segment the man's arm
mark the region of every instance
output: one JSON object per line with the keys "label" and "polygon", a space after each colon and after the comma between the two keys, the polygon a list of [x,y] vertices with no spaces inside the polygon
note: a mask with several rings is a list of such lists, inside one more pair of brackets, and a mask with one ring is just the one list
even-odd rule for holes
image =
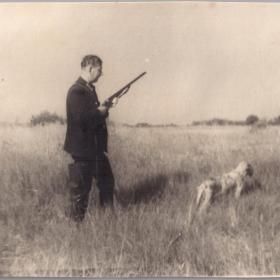
{"label": "man's arm", "polygon": [[103,106],[97,107],[97,106],[90,103],[90,100],[86,94],[81,90],[77,88],[75,89],[70,90],[67,99],[67,111],[68,109],[71,115],[73,123],[87,124],[91,124],[95,125],[99,123],[102,123],[104,120],[108,115],[108,108]]}

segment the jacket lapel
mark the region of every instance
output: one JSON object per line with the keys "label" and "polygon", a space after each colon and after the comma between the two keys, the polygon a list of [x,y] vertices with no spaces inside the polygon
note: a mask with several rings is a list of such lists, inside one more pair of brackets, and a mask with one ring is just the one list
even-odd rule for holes
{"label": "jacket lapel", "polygon": [[83,78],[79,77],[80,78],[76,81],[76,85],[77,84],[83,87],[89,94],[94,101],[94,103],[98,106],[100,106],[100,101],[99,103],[98,97],[96,93],[95,88],[94,86],[86,82]]}

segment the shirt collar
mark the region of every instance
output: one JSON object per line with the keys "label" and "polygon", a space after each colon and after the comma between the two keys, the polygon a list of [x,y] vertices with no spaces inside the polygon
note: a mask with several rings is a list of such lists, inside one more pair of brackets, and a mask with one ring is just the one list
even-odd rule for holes
{"label": "shirt collar", "polygon": [[95,86],[94,85],[89,83],[86,81],[81,77],[80,76],[76,82],[79,84],[86,86],[91,90],[95,90]]}

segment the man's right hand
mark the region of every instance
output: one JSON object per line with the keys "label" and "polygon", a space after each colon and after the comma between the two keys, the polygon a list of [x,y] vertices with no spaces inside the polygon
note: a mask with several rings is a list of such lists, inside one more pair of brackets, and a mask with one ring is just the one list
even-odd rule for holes
{"label": "man's right hand", "polygon": [[108,117],[109,113],[108,114],[109,108],[106,106],[101,105],[101,106],[98,107],[98,109],[101,114],[104,118]]}

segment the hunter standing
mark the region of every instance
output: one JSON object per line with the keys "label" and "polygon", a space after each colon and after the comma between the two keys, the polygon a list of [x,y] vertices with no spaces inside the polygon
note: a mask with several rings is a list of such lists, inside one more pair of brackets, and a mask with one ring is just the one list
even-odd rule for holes
{"label": "hunter standing", "polygon": [[81,62],[81,75],[68,91],[66,104],[67,118],[67,128],[64,148],[72,157],[74,162],[69,165],[70,191],[71,205],[71,216],[75,221],[79,222],[83,220],[87,209],[89,196],[92,184],[93,176],[96,180],[96,184],[99,191],[100,207],[113,206],[114,177],[107,154],[107,144],[108,136],[106,122],[108,115],[108,107],[100,105],[94,86],[102,74],[102,61],[98,56],[92,55],[86,55]]}

